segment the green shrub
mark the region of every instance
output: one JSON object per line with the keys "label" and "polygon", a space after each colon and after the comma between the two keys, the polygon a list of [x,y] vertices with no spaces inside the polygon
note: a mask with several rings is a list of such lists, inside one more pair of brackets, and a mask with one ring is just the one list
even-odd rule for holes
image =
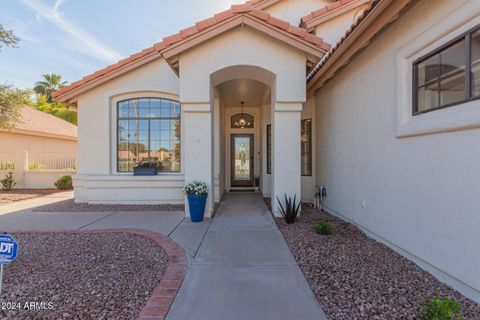
{"label": "green shrub", "polygon": [[332,235],[333,233],[333,228],[331,224],[325,221],[321,221],[315,225],[315,230],[317,234],[324,235]]}
{"label": "green shrub", "polygon": [[12,190],[16,184],[15,180],[14,182],[13,173],[11,172],[9,172],[5,177],[4,179],[0,181],[2,183],[3,189],[3,190],[8,191]]}
{"label": "green shrub", "polygon": [[55,182],[55,186],[60,190],[72,190],[73,188],[72,180],[71,176],[65,175],[63,176],[62,176]]}
{"label": "green shrub", "polygon": [[37,171],[45,169],[45,165],[40,163],[32,162],[31,161],[28,165],[28,170]]}
{"label": "green shrub", "polygon": [[12,162],[9,161],[5,162],[0,162],[0,171],[7,171],[14,170],[15,168],[15,164]]}
{"label": "green shrub", "polygon": [[425,320],[462,320],[461,310],[461,306],[457,301],[443,297],[435,297],[435,298],[425,301],[422,306],[420,313],[420,319]]}

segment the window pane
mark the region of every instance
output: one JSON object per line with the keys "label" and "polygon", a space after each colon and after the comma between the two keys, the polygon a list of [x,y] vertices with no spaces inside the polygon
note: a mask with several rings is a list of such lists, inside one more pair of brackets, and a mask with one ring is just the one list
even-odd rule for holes
{"label": "window pane", "polygon": [[437,54],[419,63],[417,66],[418,81],[417,86],[417,112],[422,112],[439,107],[439,94],[438,89],[440,70],[440,55]]}
{"label": "window pane", "polygon": [[439,66],[439,55],[436,55],[418,64],[418,86],[431,85],[438,82],[438,78],[440,73]]}
{"label": "window pane", "polygon": [[441,93],[440,98],[441,99],[440,104],[442,106],[461,101],[466,100],[466,94],[465,81],[466,77],[465,70],[465,41],[461,39],[461,41],[446,49],[440,53],[441,69],[441,84],[440,89]]}
{"label": "window pane", "polygon": [[311,176],[312,174],[312,119],[301,120],[301,172],[302,176]]}
{"label": "window pane", "polygon": [[149,117],[150,110],[149,109],[149,99],[139,99],[138,102],[139,100],[138,106],[139,104],[139,116],[140,118],[144,118]]}
{"label": "window pane", "polygon": [[418,112],[422,112],[439,107],[439,100],[438,83],[435,83],[430,86],[418,89],[418,99],[417,103],[418,107]]}
{"label": "window pane", "polygon": [[138,118],[139,113],[138,106],[138,99],[131,99],[133,100],[129,100],[129,118]]}
{"label": "window pane", "polygon": [[472,96],[480,96],[480,30],[478,30],[472,34],[471,45],[471,60],[472,80]]}
{"label": "window pane", "polygon": [[155,99],[150,99],[150,116],[152,117],[159,118],[160,116],[161,99],[157,99],[153,98]]}
{"label": "window pane", "polygon": [[122,101],[124,102],[120,102],[118,106],[118,117],[121,118],[127,118],[129,114],[128,111],[129,106],[128,101]]}

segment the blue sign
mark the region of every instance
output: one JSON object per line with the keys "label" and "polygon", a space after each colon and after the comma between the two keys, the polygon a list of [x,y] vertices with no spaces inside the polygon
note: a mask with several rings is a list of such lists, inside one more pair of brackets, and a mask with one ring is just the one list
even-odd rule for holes
{"label": "blue sign", "polygon": [[8,264],[14,260],[16,259],[17,255],[18,244],[14,238],[12,236],[8,235],[0,234],[0,264]]}

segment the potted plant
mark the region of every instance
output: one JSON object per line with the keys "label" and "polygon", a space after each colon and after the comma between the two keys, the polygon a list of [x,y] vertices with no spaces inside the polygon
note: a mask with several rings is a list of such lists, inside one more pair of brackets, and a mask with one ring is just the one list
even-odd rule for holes
{"label": "potted plant", "polygon": [[188,202],[191,220],[193,222],[199,222],[203,221],[206,204],[206,202],[208,195],[208,188],[206,184],[202,182],[198,181],[194,181],[188,184],[184,187],[183,191],[186,195],[188,199]]}
{"label": "potted plant", "polygon": [[157,163],[153,161],[143,161],[137,163],[136,167],[133,168],[134,172],[134,176],[150,176],[157,175]]}

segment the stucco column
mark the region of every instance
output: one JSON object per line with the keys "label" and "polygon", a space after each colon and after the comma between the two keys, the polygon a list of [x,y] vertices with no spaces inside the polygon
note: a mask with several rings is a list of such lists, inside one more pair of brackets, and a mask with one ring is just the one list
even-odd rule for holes
{"label": "stucco column", "polygon": [[272,146],[273,160],[272,167],[273,171],[272,182],[272,207],[275,215],[280,216],[279,205],[278,207],[277,197],[281,200],[283,205],[285,195],[293,198],[295,194],[298,202],[301,198],[301,139],[300,135],[301,131],[301,119],[302,103],[292,103],[276,102],[272,107]]}
{"label": "stucco column", "polygon": [[[213,207],[213,167],[212,146],[213,142],[212,129],[212,112],[210,103],[182,103],[182,114],[184,165],[185,183],[189,183],[195,180],[203,181],[208,185],[209,193],[205,214],[208,218],[212,215]],[[186,199],[186,211],[188,217],[189,215],[188,203]]]}

